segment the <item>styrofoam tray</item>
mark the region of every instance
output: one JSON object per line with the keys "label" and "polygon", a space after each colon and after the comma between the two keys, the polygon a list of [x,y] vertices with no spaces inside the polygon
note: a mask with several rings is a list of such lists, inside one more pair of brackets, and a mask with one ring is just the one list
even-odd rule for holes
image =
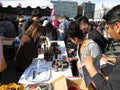
{"label": "styrofoam tray", "polygon": [[[28,70],[25,76],[25,79],[28,80],[32,82],[36,82],[37,83],[46,81],[50,79],[51,77],[51,68],[50,67],[45,65],[42,65],[40,66],[41,68],[39,75],[37,72],[37,66],[31,66]],[[34,79],[33,77],[34,74]]]}

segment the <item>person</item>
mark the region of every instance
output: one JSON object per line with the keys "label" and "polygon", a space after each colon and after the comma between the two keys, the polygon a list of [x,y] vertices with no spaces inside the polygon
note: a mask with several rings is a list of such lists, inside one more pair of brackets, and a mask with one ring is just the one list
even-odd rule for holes
{"label": "person", "polygon": [[[38,40],[37,40],[42,33],[43,31],[41,27],[40,27],[38,23],[34,22],[34,23],[30,25],[30,26],[26,31],[24,35],[21,40],[18,50],[17,50],[15,58],[14,63],[16,69],[17,79],[19,79],[19,78],[27,67],[30,65],[33,59],[38,57],[38,54],[42,52],[42,49],[37,47],[39,46],[39,44]],[[37,50],[39,49],[40,51]]]}
{"label": "person", "polygon": [[102,51],[103,54],[106,50],[107,46],[107,41],[101,33],[94,29],[93,28],[90,24],[90,23],[87,17],[83,16],[81,16],[78,20],[80,27],[80,28],[85,34],[87,39],[88,38],[89,38],[95,41],[100,47]]}
{"label": "person", "polygon": [[[12,61],[13,63],[14,53],[15,53],[14,50],[14,41],[17,35],[14,25],[12,22],[4,18],[6,17],[2,16],[4,15],[0,16],[0,35],[3,41],[3,46],[4,50],[3,48],[3,54],[6,60],[8,66],[12,65],[13,64]],[[9,43],[6,45],[5,46],[6,42],[5,44],[4,41],[8,41],[9,39]]]}
{"label": "person", "polygon": [[42,25],[44,30],[44,36],[48,37],[50,41],[51,40],[57,40],[58,39],[58,35],[56,34],[58,34],[56,30],[53,26],[51,22],[47,20],[44,20]]}
{"label": "person", "polygon": [[3,40],[1,36],[0,38],[0,84],[4,83],[2,81],[2,77],[4,73],[3,74],[4,70],[6,70],[7,66],[7,65],[3,52]]}
{"label": "person", "polygon": [[[69,40],[68,39],[69,44],[68,42],[66,46],[68,47],[66,47],[67,49],[68,58],[75,57],[76,56],[77,46],[78,45],[76,45]],[[72,60],[74,61],[70,61],[70,65],[72,72],[73,77],[74,76],[78,76],[77,64],[76,66],[77,62],[77,60]]]}
{"label": "person", "polygon": [[16,33],[15,28],[11,21],[5,20],[3,16],[0,16],[0,35],[1,37],[10,38],[15,38],[16,37]]}
{"label": "person", "polygon": [[33,22],[40,22],[40,20],[41,16],[42,18],[41,13],[38,9],[35,8],[35,10],[34,8],[31,14],[31,16],[32,18],[27,19],[22,25],[21,30],[22,28],[22,36],[23,36],[25,32],[28,28]]}
{"label": "person", "polygon": [[[115,58],[114,56],[114,58],[105,56],[104,55],[101,59],[107,62],[111,62],[114,63],[114,66],[111,72],[108,77],[108,80],[105,79],[101,73],[99,73],[96,69],[94,65],[94,58],[93,60],[92,56],[87,56],[84,60],[84,62],[85,66],[91,77],[97,89],[98,90],[119,90],[120,86],[120,77],[119,79],[120,71],[120,58],[119,56]],[[115,6],[110,10],[107,12],[106,17],[103,18],[106,20],[106,27],[108,31],[106,31],[110,34],[114,41],[120,41],[120,5],[116,5],[118,6]]]}
{"label": "person", "polygon": [[67,32],[68,26],[67,27],[68,24],[66,19],[64,18],[66,17],[59,17],[58,19],[59,23],[58,32],[58,40],[63,41],[65,42],[66,45],[66,39]]}
{"label": "person", "polygon": [[91,39],[86,38],[84,37],[84,33],[80,30],[79,25],[79,23],[75,21],[74,21],[70,23],[68,30],[68,36],[71,41],[76,45],[78,45],[77,50],[77,57],[69,58],[68,57],[68,61],[74,60],[78,60],[77,63],[77,67],[79,71],[79,77],[80,75],[83,79],[84,78],[86,85],[87,86],[89,87],[92,82],[91,83],[91,79],[88,73],[87,72],[85,66],[84,68],[84,64],[83,60],[86,56],[91,55],[94,59],[95,57],[95,65],[98,71],[100,71],[100,62],[99,62],[102,52],[100,51],[100,47],[98,46],[96,42],[95,42]]}
{"label": "person", "polygon": [[54,28],[56,29],[56,30],[58,34],[58,30],[59,24],[58,19],[55,15],[55,18],[51,20],[51,22]]}

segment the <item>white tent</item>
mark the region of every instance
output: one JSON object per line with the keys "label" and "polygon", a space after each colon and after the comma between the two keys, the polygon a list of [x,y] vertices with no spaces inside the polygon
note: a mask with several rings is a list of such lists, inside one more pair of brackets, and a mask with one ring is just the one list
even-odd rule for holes
{"label": "white tent", "polygon": [[3,7],[6,7],[10,5],[13,7],[15,7],[19,6],[24,7],[31,6],[32,8],[36,8],[38,6],[42,8],[50,7],[51,9],[53,7],[52,2],[51,4],[50,0],[0,0],[0,2],[1,2]]}

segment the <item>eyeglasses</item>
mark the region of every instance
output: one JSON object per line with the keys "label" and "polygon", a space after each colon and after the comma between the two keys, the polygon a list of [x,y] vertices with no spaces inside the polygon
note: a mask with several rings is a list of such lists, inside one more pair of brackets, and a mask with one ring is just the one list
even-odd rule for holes
{"label": "eyeglasses", "polygon": [[114,24],[110,24],[112,25],[106,25],[105,28],[107,30],[109,30],[109,28],[113,28],[114,26]]}

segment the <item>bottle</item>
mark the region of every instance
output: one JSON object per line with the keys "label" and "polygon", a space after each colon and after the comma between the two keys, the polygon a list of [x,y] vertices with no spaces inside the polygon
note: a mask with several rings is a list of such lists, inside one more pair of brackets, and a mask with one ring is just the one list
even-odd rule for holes
{"label": "bottle", "polygon": [[45,43],[44,45],[44,60],[46,60],[47,53],[47,49]]}
{"label": "bottle", "polygon": [[50,47],[50,61],[53,61],[53,49],[54,48]]}
{"label": "bottle", "polygon": [[40,60],[38,60],[37,65],[37,74],[40,74],[40,67],[41,65]]}
{"label": "bottle", "polygon": [[58,72],[58,60],[55,60],[54,68],[55,72]]}

